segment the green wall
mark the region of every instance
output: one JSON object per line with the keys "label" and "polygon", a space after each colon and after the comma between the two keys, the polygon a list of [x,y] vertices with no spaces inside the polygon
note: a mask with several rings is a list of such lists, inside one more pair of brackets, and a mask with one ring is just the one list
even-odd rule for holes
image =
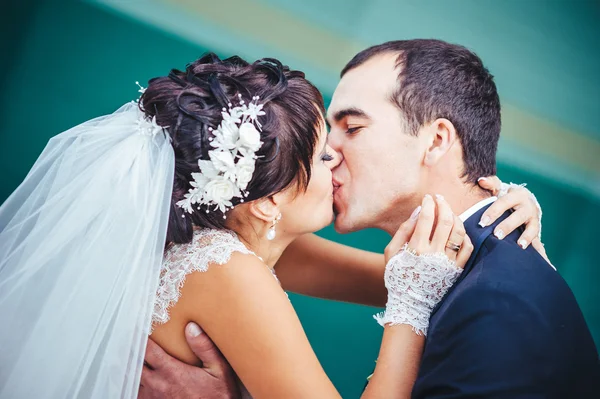
{"label": "green wall", "polygon": [[[154,76],[164,75],[173,67],[181,67],[207,50],[161,31],[87,4],[72,2],[51,3],[33,0],[27,0],[12,5],[0,18],[4,33],[0,38],[3,60],[0,64],[0,177],[0,201],[6,199],[24,177],[50,137],[74,125],[96,116],[108,113],[138,96],[135,80],[143,82]],[[590,199],[534,175],[502,163],[499,167],[499,175],[504,181],[527,182],[538,197],[544,210],[544,240],[550,257],[574,290],[596,339],[600,344],[600,295],[597,288],[600,278],[600,267],[596,254],[597,230],[600,223],[600,206],[597,199]],[[328,373],[344,397],[358,397],[366,377],[373,369],[382,330],[372,319],[375,309],[291,295],[291,299],[298,312],[313,346]],[[388,241],[385,234],[372,230],[344,236],[338,235],[329,227],[320,232],[323,236],[368,250],[382,251]]]}

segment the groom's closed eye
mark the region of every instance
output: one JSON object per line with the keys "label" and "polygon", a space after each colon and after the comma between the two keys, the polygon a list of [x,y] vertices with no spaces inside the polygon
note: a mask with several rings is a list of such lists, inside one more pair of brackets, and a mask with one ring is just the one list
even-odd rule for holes
{"label": "groom's closed eye", "polygon": [[346,134],[352,135],[357,133],[365,127],[363,126],[358,126],[354,127],[348,127],[346,130]]}
{"label": "groom's closed eye", "polygon": [[371,118],[366,112],[356,107],[350,107],[334,112],[330,119],[333,119],[334,123],[339,127],[344,130],[346,134],[351,135],[357,133],[365,127],[364,124],[369,122]]}

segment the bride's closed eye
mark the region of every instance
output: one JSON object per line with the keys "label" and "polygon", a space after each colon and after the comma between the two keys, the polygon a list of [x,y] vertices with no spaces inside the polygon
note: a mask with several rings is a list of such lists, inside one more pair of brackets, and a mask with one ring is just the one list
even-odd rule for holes
{"label": "bride's closed eye", "polygon": [[321,160],[325,162],[331,161],[335,158],[332,155],[326,152],[321,156]]}

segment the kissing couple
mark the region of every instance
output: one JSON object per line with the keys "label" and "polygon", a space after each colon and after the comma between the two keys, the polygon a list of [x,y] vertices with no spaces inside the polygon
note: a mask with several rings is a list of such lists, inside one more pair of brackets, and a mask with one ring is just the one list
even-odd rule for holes
{"label": "kissing couple", "polygon": [[[363,398],[434,398],[469,397],[544,398],[589,397],[598,390],[600,367],[594,342],[572,292],[547,259],[539,238],[541,211],[532,194],[521,186],[502,184],[496,177],[496,153],[500,130],[500,103],[494,80],[477,55],[463,47],[434,39],[387,42],[360,52],[345,66],[328,111],[319,92],[303,75],[272,58],[250,63],[236,56],[222,60],[212,53],[150,82],[138,101],[126,104],[112,114],[93,119],[53,137],[23,182],[0,208],[0,315],[8,327],[0,330],[0,396],[10,398],[228,398],[336,398],[340,396],[318,362],[285,290],[317,297],[384,307],[386,311],[374,316],[384,329],[377,365]],[[333,222],[340,234],[373,227],[386,231],[392,238],[383,255],[344,246],[311,234]]]}

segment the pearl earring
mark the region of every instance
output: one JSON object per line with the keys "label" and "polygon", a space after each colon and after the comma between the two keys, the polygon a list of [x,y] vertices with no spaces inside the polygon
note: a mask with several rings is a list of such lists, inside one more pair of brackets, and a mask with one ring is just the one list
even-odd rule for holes
{"label": "pearl earring", "polygon": [[274,220],[273,219],[272,225],[268,231],[266,235],[266,238],[269,240],[273,240],[276,236],[276,232],[275,227],[277,223],[278,223],[282,216],[280,212]]}

